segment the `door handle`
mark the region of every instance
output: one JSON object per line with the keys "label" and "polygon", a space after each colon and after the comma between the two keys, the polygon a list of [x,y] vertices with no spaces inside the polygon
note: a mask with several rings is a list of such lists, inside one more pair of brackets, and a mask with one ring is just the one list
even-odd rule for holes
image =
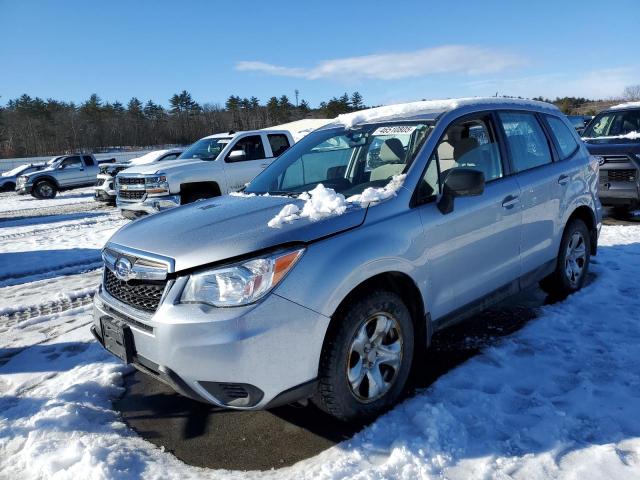
{"label": "door handle", "polygon": [[502,205],[504,208],[509,209],[513,208],[519,201],[519,197],[516,195],[509,195],[503,199]]}
{"label": "door handle", "polygon": [[565,174],[562,174],[558,179],[558,184],[562,185],[566,185],[569,181],[569,176]]}

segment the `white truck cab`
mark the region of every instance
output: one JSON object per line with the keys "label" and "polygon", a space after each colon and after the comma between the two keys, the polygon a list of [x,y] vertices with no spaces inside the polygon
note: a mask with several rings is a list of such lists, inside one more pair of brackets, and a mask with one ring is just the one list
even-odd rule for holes
{"label": "white truck cab", "polygon": [[218,196],[241,189],[275,159],[295,142],[289,130],[255,130],[212,135],[199,140],[184,151],[178,159],[157,164],[134,166],[118,173],[116,179],[117,205],[126,218],[134,218],[198,200]]}

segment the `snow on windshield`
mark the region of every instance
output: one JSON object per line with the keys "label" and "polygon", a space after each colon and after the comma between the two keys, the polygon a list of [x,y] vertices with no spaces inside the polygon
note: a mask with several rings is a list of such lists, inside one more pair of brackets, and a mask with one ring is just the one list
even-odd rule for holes
{"label": "snow on windshield", "polygon": [[290,223],[296,220],[304,218],[315,221],[332,216],[342,215],[350,205],[359,204],[363,206],[369,203],[374,203],[382,201],[396,195],[397,190],[402,186],[406,175],[402,174],[393,176],[390,182],[384,188],[367,188],[360,194],[346,198],[341,194],[330,188],[326,188],[321,183],[312,190],[301,194],[297,199],[305,201],[301,209],[297,204],[286,204],[277,215],[268,222],[268,226],[272,228],[279,228],[285,223]]}

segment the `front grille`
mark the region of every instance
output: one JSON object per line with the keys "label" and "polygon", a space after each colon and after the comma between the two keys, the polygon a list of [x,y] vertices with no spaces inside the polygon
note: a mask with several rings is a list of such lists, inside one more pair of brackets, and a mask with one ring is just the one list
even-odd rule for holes
{"label": "front grille", "polygon": [[143,198],[145,194],[145,191],[126,191],[120,190],[118,194],[118,195],[121,199],[128,200],[139,200]]}
{"label": "front grille", "polygon": [[623,155],[621,156],[605,156],[604,159],[605,163],[629,163],[629,158]]}
{"label": "front grille", "polygon": [[636,170],[630,169],[618,169],[614,170],[607,170],[608,181],[628,182],[632,182],[636,180]]}
{"label": "front grille", "polygon": [[145,178],[143,177],[119,177],[118,180],[119,183],[125,185],[131,185],[135,184],[137,185],[141,184],[145,184]]}
{"label": "front grille", "polygon": [[105,268],[104,283],[105,290],[112,296],[118,300],[137,309],[149,312],[156,312],[166,286],[166,281],[146,281],[132,280],[128,281],[119,280],[109,268]]}

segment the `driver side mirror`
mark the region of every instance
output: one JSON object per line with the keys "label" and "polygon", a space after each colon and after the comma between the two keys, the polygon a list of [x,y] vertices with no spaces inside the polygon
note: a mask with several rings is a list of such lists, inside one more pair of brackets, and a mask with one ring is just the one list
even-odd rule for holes
{"label": "driver side mirror", "polygon": [[442,214],[448,214],[452,212],[454,208],[454,200],[456,197],[477,196],[483,194],[485,183],[484,173],[477,170],[465,168],[455,168],[447,172],[443,182],[443,193],[437,205]]}
{"label": "driver side mirror", "polygon": [[227,161],[232,162],[237,162],[242,161],[246,159],[246,155],[244,151],[242,150],[234,150],[229,153],[227,157]]}

